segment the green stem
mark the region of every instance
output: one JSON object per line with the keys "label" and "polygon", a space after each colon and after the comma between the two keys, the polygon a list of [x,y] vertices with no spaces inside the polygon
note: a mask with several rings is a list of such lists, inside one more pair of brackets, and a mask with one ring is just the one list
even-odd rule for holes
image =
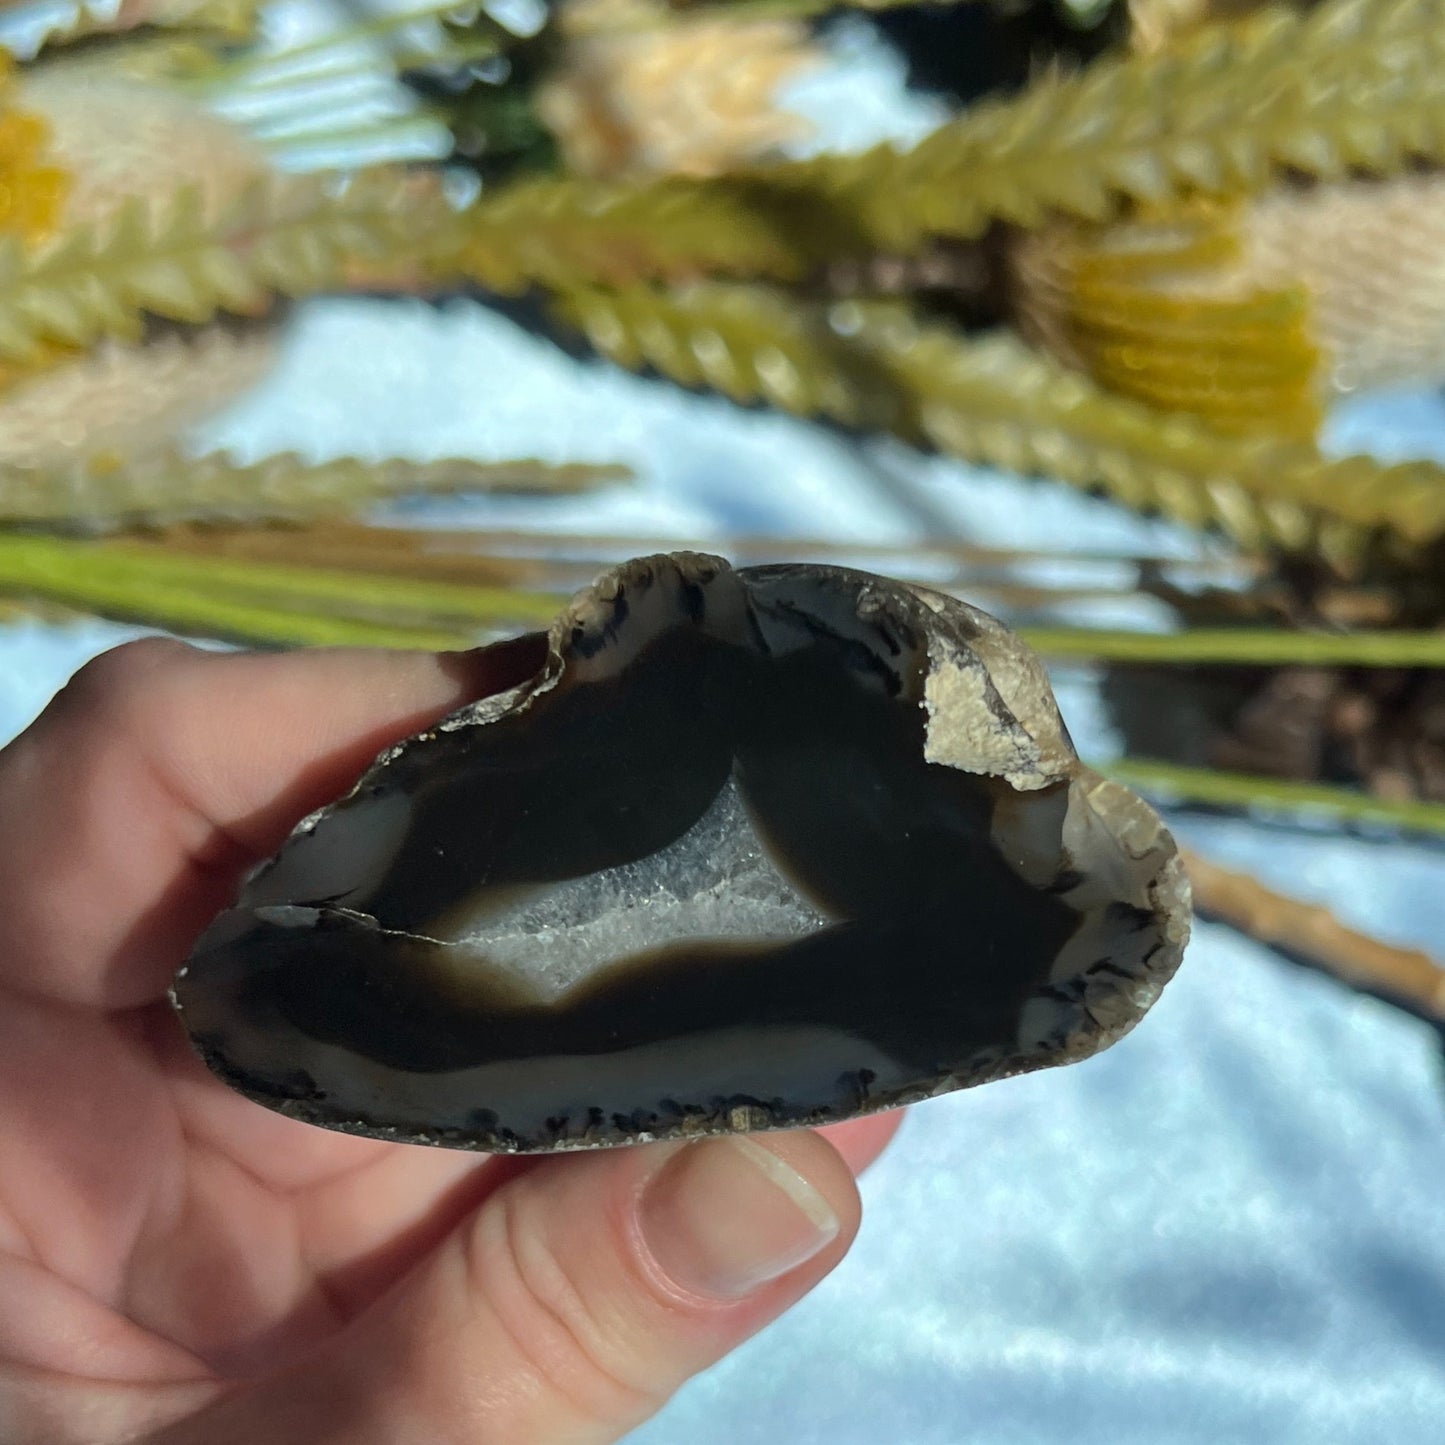
{"label": "green stem", "polygon": [[[482,586],[335,570],[295,567],[282,563],[245,561],[167,553],[155,548],[114,544],[92,548],[85,570],[124,575],[162,571],[168,580],[218,591],[262,592],[269,596],[366,608],[383,607],[394,613],[409,613],[425,619],[483,623],[495,622],[499,615],[522,621],[549,621],[557,610],[558,598]],[[27,537],[5,539],[33,543],[52,540]],[[85,543],[70,543],[79,550]]]}
{"label": "green stem", "polygon": [[1445,804],[1419,801],[1388,801],[1343,787],[1224,772],[1135,758],[1122,758],[1096,766],[1098,771],[1127,785],[1183,801],[1225,807],[1316,813],[1338,822],[1375,824],[1445,835]]}
{"label": "green stem", "polygon": [[[455,650],[476,644],[476,634],[386,627],[374,623],[300,613],[152,583],[143,588],[122,582],[94,581],[88,584],[53,584],[16,590],[83,613],[160,628],[187,636],[262,646],[356,646],[427,650]],[[0,586],[12,587],[8,578],[2,579]]]}
{"label": "green stem", "polygon": [[1199,663],[1270,665],[1328,665],[1374,667],[1445,666],[1445,631],[1414,632],[1408,631],[1355,632],[1342,634],[1271,629],[1200,628],[1172,634],[1155,634],[1068,628],[1020,628],[1020,633],[1037,651],[1051,657],[1076,657],[1118,662]]}
{"label": "green stem", "polygon": [[77,542],[44,536],[0,535],[0,592],[40,598],[117,618],[151,623],[187,633],[262,642],[445,648],[472,645],[483,631],[551,620],[557,599],[509,590],[209,558],[167,555],[159,549]]}

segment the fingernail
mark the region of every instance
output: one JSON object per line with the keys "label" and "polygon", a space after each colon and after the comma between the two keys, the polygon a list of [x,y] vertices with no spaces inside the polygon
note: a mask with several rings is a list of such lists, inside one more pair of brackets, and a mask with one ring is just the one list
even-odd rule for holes
{"label": "fingernail", "polygon": [[688,1144],[667,1161],[646,1187],[639,1210],[642,1239],[657,1266],[674,1285],[689,1293],[723,1299],[740,1299],[812,1258],[838,1234],[840,1222],[824,1197],[805,1178],[776,1155],[747,1137],[724,1137]]}

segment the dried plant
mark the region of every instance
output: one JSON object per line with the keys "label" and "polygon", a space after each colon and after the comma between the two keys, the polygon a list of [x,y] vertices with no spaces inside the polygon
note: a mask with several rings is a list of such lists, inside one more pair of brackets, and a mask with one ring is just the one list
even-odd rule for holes
{"label": "dried plant", "polygon": [[781,83],[821,62],[805,28],[795,20],[740,18],[731,14],[681,13],[659,0],[564,0],[558,11],[559,58],[536,90],[537,115],[557,139],[567,170],[578,176],[613,177],[631,172],[702,176],[720,174],[765,155],[804,129],[800,121],[777,108],[772,97]]}

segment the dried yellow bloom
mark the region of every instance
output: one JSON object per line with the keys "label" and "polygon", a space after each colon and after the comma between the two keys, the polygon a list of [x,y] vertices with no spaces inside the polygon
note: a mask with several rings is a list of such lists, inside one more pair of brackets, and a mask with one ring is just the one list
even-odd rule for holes
{"label": "dried yellow bloom", "polygon": [[1321,380],[1327,395],[1404,382],[1438,383],[1445,379],[1445,173],[1429,169],[1386,179],[1358,179],[1304,188],[1282,188],[1260,198],[1247,209],[1243,230],[1248,268],[1261,285],[1301,285],[1310,297],[1311,329],[1326,364]]}
{"label": "dried yellow bloom", "polygon": [[1105,227],[1059,226],[1014,241],[1010,258],[1017,316],[1028,335],[1112,389],[1168,410],[1193,412],[1223,429],[1313,436],[1325,403],[1340,393],[1398,382],[1445,379],[1445,177],[1431,170],[1397,177],[1283,187],[1230,207],[1198,204]]}
{"label": "dried yellow bloom", "polygon": [[1315,434],[1321,415],[1320,353],[1311,328],[1308,291],[1294,277],[1257,274],[1240,231],[1237,206],[1200,205],[1166,216],[1139,219],[1108,227],[1060,226],[1017,239],[1010,255],[1016,313],[1023,332],[1113,391],[1143,400],[1162,410],[1194,413],[1224,431],[1267,431],[1305,439]]}
{"label": "dried yellow bloom", "polygon": [[140,344],[129,345],[106,339],[87,353],[66,353],[55,347],[49,366],[18,369],[0,398],[0,466],[61,467],[82,462],[95,467],[98,457],[133,458],[156,452],[184,430],[262,379],[275,359],[275,329],[264,323],[217,322],[201,328],[161,328]]}
{"label": "dried yellow bloom", "polygon": [[802,23],[783,20],[739,21],[726,16],[672,15],[660,0],[568,0],[558,24],[565,41],[562,59],[536,95],[540,117],[557,138],[570,171],[595,178],[636,172],[712,176],[759,158],[804,129],[804,122],[778,108],[775,94],[782,83],[820,60]]}
{"label": "dried yellow bloom", "polygon": [[[179,189],[190,185],[203,212],[218,211],[271,170],[264,154],[249,138],[190,99],[155,85],[93,73],[82,66],[56,65],[0,83],[0,235],[6,228],[6,195],[20,195],[45,222],[30,228],[26,239],[66,242],[107,221],[132,197],[154,199],[158,219]],[[41,338],[24,359],[0,360],[0,464],[53,464],[109,447],[128,455],[161,444],[179,429],[228,400],[263,376],[274,351],[262,326],[238,331],[222,323],[196,332],[147,329],[128,307],[116,308],[138,335],[87,349],[65,334]],[[29,170],[21,187],[13,184],[5,138],[12,133],[59,163],[48,170]],[[189,278],[157,233],[153,284],[184,290]],[[38,262],[57,248],[48,245],[28,254]],[[13,96],[25,109],[6,113],[5,101]],[[91,294],[102,284],[99,271],[91,283]]]}
{"label": "dried yellow bloom", "polygon": [[50,137],[48,126],[40,117],[15,105],[14,85],[11,77],[12,61],[0,51],[0,233],[18,233],[25,242],[34,242],[46,236],[57,224],[67,196],[68,178],[65,170],[47,161],[46,153]]}
{"label": "dried yellow bloom", "polygon": [[219,204],[273,169],[262,148],[239,129],[185,95],[156,84],[90,73],[83,67],[53,66],[23,78],[16,87],[27,109],[43,119],[53,156],[66,168],[72,180],[60,220],[67,227],[102,219],[133,195],[166,200],[182,185],[201,185],[207,204]]}

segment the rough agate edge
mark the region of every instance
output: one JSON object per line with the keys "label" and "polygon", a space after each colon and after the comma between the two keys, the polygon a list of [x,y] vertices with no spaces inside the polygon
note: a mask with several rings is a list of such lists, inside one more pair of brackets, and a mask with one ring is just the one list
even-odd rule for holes
{"label": "rough agate edge", "polygon": [[844,569],[798,565],[734,569],[717,557],[680,553],[629,562],[577,597],[550,630],[545,664],[522,685],[472,705],[381,755],[348,795],[305,820],[208,931],[177,978],[172,998],[198,1050],[219,1077],[264,1105],[318,1125],[380,1137],[510,1153],[830,1122],[1093,1054],[1132,1028],[1179,964],[1189,928],[1188,887],[1170,835],[1143,801],[1078,762],[1038,658],[997,620],[947,595]]}

